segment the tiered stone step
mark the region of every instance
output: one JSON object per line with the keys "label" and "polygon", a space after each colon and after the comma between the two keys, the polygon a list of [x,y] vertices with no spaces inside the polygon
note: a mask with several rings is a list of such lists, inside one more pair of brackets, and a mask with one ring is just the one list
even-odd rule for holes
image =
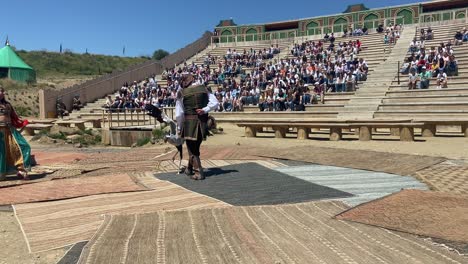
{"label": "tiered stone step", "polygon": [[[437,89],[435,77],[431,79],[429,89],[419,90],[408,90],[407,83],[407,76],[400,76],[400,84],[398,85],[396,79],[392,82],[386,95],[374,116],[377,118],[389,117],[398,118],[409,118],[413,119],[424,118],[468,118],[468,45],[465,44],[461,46],[453,46],[459,69],[459,76],[448,77],[448,88]],[[437,46],[442,42],[446,42],[454,36],[455,32],[465,26],[464,24],[456,24],[436,27],[432,27],[434,34],[434,40],[426,41],[425,45],[428,50],[432,46]],[[417,35],[419,39],[419,31]]]}
{"label": "tiered stone step", "polygon": [[379,63],[375,66],[374,70],[367,80],[355,93],[354,97],[350,99],[339,114],[338,118],[348,119],[373,118],[375,112],[378,108],[388,89],[394,77],[394,73],[392,73],[401,58],[403,58],[414,35],[412,34],[416,28],[410,26],[403,31],[400,38],[391,50],[391,51],[384,61],[381,57]]}

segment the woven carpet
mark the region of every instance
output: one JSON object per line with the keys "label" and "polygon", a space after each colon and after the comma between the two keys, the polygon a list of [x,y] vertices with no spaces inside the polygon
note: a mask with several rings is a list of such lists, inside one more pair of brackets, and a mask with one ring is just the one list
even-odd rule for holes
{"label": "woven carpet", "polygon": [[118,174],[116,175],[110,175],[82,178],[60,179],[36,183],[22,185],[1,189],[0,205],[13,204],[18,204],[31,202],[59,200],[68,198],[79,197],[98,194],[123,192],[140,191],[148,190],[149,189],[139,184],[129,174]]}
{"label": "woven carpet", "polygon": [[198,193],[201,193],[233,205],[257,205],[274,204],[295,203],[314,200],[353,196],[351,194],[338,190],[324,186],[319,185],[299,179],[254,163],[244,163],[216,168],[206,169],[205,173],[207,178],[203,181],[194,181],[185,175],[174,175],[174,173],[163,173],[154,175],[159,179],[170,181]]}
{"label": "woven carpet", "polygon": [[[288,166],[282,163],[284,162],[280,162],[271,160],[225,160],[203,159],[202,162],[204,168],[216,168],[224,166],[239,164],[251,163],[255,163],[264,167],[269,168],[273,168],[286,167]],[[174,162],[170,160],[161,160],[155,168],[159,172],[174,172],[178,171],[178,161]],[[183,159],[182,165],[187,166],[188,161]],[[174,174],[169,174],[172,175]]]}
{"label": "woven carpet", "polygon": [[468,196],[464,195],[454,195],[445,193],[416,190],[403,190],[403,191],[369,203],[358,206],[337,216],[338,219],[343,219],[405,232],[429,237],[433,237],[453,241],[468,242]]}
{"label": "woven carpet", "polygon": [[229,263],[302,263],[306,264],[317,263],[415,263],[466,263],[466,259],[439,247],[434,246],[413,236],[355,223],[333,219],[332,216],[346,208],[343,204],[336,202],[314,202],[302,204],[273,206],[237,207],[197,210],[185,210],[174,212],[161,211],[157,213],[107,216],[105,222],[90,242],[85,247],[79,263],[166,263],[170,264],[189,263],[193,264],[204,263],[214,263],[218,264]]}
{"label": "woven carpet", "polygon": [[455,164],[449,161],[447,161],[416,172],[413,175],[430,186],[434,190],[451,193],[468,195],[468,165],[462,164]]}
{"label": "woven carpet", "polygon": [[342,149],[319,147],[296,147],[293,152],[290,149],[269,151],[265,150],[256,150],[255,153],[260,156],[281,159],[285,159],[309,162],[324,165],[328,165],[383,172],[391,173],[401,175],[410,175],[415,172],[446,160],[442,158],[416,155],[398,154],[372,151],[362,150]]}
{"label": "woven carpet", "polygon": [[179,209],[230,206],[225,203],[185,189],[169,182],[156,180],[150,172],[149,174],[134,175],[142,184],[154,190],[150,191],[107,194],[90,196],[58,201],[32,203],[16,205],[14,207],[16,215],[24,233],[30,252],[35,252],[58,248],[90,239],[102,223],[104,214],[154,212],[160,210],[175,210]]}

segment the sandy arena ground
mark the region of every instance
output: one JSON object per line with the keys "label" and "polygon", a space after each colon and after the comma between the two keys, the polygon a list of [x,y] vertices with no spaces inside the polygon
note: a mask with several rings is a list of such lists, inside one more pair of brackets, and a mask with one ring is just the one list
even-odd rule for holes
{"label": "sandy arena ground", "polygon": [[[310,146],[312,152],[314,147],[322,147],[370,150],[382,152],[409,154],[443,157],[448,159],[457,160],[462,163],[468,164],[468,138],[457,136],[445,137],[423,138],[417,137],[417,142],[400,142],[397,137],[381,136],[374,137],[376,140],[365,142],[358,141],[355,135],[345,135],[345,140],[337,142],[328,141],[326,133],[318,136],[314,136],[314,139],[302,141],[295,139],[293,134],[289,134],[287,139],[275,139],[273,133],[265,133],[259,134],[260,138],[245,138],[243,129],[232,125],[220,124],[225,133],[210,138],[202,145],[207,146],[224,146],[226,147],[239,145],[244,146],[276,148],[279,149],[290,149],[296,146]],[[28,254],[28,250],[19,225],[15,218],[14,213],[4,208],[0,208],[0,240],[2,243],[2,248],[0,251],[0,264],[56,263],[66,252],[69,248],[63,248],[35,254]],[[83,150],[78,150],[68,145],[61,146],[41,145],[32,143],[32,150],[42,150],[51,149],[55,151],[76,152],[77,156],[82,156]],[[117,152],[125,152],[128,148],[101,147],[89,148],[84,151],[89,152],[97,152],[103,149],[112,149]],[[168,147],[167,145],[158,146],[154,145],[142,147],[148,149],[160,148],[164,149]],[[122,156],[122,162],[125,162],[125,156]]]}

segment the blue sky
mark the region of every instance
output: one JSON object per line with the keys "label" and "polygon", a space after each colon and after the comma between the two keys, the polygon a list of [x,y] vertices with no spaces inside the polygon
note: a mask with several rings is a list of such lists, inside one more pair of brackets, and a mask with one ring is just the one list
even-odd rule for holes
{"label": "blue sky", "polygon": [[39,0],[0,0],[2,7],[0,29],[0,48],[4,44],[7,34],[12,45],[18,49],[58,51],[62,42],[64,48],[83,54],[87,48],[89,53],[121,56],[124,45],[127,56],[151,55],[157,48],[173,52],[196,40],[207,30],[211,31],[223,19],[233,18],[237,24],[246,24],[263,23],[342,13],[349,4],[363,3],[370,8],[421,2],[408,0],[351,0],[329,1],[283,1],[245,0],[227,1],[221,0],[205,1],[129,0],[125,1],[117,0]]}

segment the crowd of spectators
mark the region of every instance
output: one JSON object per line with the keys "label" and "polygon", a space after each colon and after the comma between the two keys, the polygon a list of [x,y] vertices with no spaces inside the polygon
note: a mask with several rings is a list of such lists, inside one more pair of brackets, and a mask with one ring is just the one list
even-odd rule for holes
{"label": "crowd of spectators", "polygon": [[[220,103],[218,111],[243,111],[244,105],[251,105],[258,106],[261,111],[282,111],[289,110],[296,111],[305,109],[305,105],[324,101],[324,92],[346,92],[355,90],[359,81],[367,80],[368,66],[364,59],[358,57],[362,43],[358,40],[353,40],[337,42],[333,33],[322,40],[316,41],[307,41],[293,46],[288,57],[279,60],[275,55],[281,52],[278,45],[256,50],[252,49],[239,51],[235,49],[228,49],[225,55],[217,57],[208,53],[203,60],[203,64],[187,63],[178,68],[166,69],[161,76],[167,81],[167,86],[162,87],[153,76],[141,81],[123,85],[115,97],[109,96],[104,107],[114,109],[144,109],[146,104],[151,104],[159,107],[174,106],[176,94],[181,76],[185,74],[192,74],[196,76],[197,83],[209,85]],[[247,74],[245,68],[250,69]]]}
{"label": "crowd of spectators", "polygon": [[436,78],[437,88],[447,88],[447,82],[448,76],[454,76],[458,75],[458,66],[453,47],[456,43],[456,37],[453,43],[451,39],[446,42],[442,42],[437,46],[426,47],[425,41],[429,35],[432,40],[434,36],[431,29],[430,33],[428,33],[430,29],[429,27],[425,34],[422,28],[421,33],[426,35],[423,38],[422,35],[418,41],[416,38],[411,42],[409,49],[410,56],[406,58],[402,67],[399,73],[408,74],[408,89],[428,89],[429,87],[431,78]]}

